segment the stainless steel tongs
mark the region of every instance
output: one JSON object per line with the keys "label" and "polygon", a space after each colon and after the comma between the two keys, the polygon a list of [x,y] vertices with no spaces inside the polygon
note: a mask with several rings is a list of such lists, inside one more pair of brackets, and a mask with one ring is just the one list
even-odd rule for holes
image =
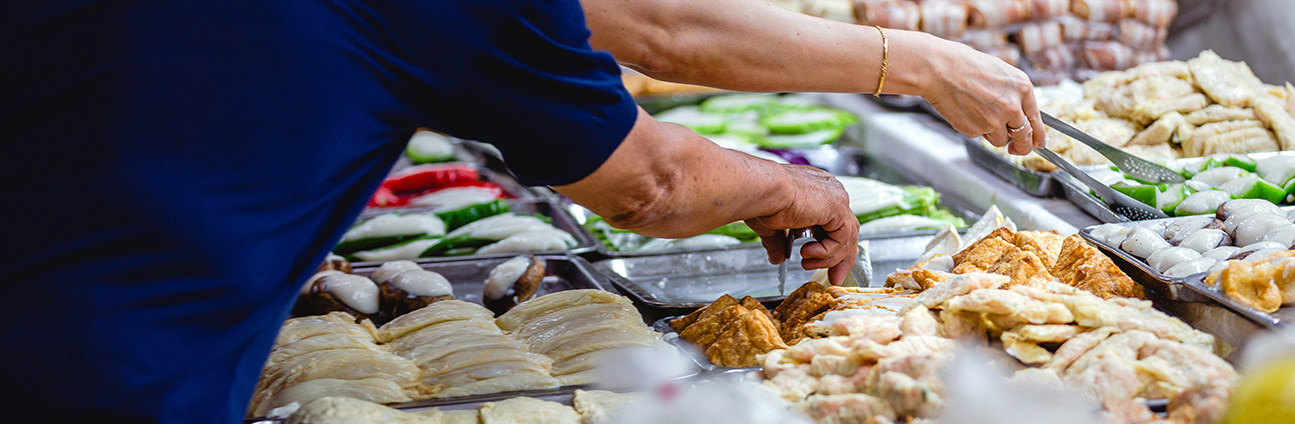
{"label": "stainless steel tongs", "polygon": [[1094,149],[1108,159],[1121,171],[1137,180],[1161,184],[1168,184],[1181,183],[1185,181],[1182,175],[1168,168],[1150,161],[1140,158],[1122,150],[1104,143],[1041,110],[1042,121],[1047,125],[1070,137],[1075,139]]}

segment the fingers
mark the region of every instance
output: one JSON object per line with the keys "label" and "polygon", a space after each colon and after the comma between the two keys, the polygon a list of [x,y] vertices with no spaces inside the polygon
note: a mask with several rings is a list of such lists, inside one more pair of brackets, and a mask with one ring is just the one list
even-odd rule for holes
{"label": "fingers", "polygon": [[1007,132],[1007,128],[1004,124],[999,126],[991,130],[982,136],[993,145],[997,147],[1001,147],[1006,146],[1011,142]]}
{"label": "fingers", "polygon": [[1046,128],[1042,121],[1036,101],[1031,88],[1031,92],[1022,99],[1022,110],[1029,119],[1029,124],[1031,128],[1031,139],[1032,143],[1035,148],[1041,148],[1046,147]]}
{"label": "fingers", "polygon": [[1028,154],[1033,148],[1032,141],[1033,133],[1033,128],[1030,122],[1025,115],[1018,112],[1018,117],[1008,121],[1007,130],[1011,145],[1009,148],[1009,153],[1021,155]]}
{"label": "fingers", "polygon": [[769,228],[757,219],[749,219],[744,221],[760,236],[762,245],[765,249],[770,263],[775,265],[780,264],[788,258],[787,243],[787,232],[784,230],[774,230]]}

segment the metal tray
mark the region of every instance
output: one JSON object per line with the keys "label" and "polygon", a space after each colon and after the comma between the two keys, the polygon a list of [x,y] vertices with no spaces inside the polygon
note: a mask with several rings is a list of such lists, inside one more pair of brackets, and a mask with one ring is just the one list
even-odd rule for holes
{"label": "metal tray", "polygon": [[[605,277],[592,271],[593,266],[586,260],[577,256],[553,255],[536,256],[545,261],[546,275],[536,293],[536,297],[562,291],[580,289],[592,289],[615,292],[614,288],[607,284]],[[483,305],[484,281],[492,270],[508,258],[493,258],[419,264],[424,269],[439,273],[451,282],[455,299]],[[590,385],[572,385],[551,389],[504,392],[451,398],[422,400],[386,405],[394,408],[404,410],[413,410],[437,407],[448,409],[463,409],[485,402],[502,400],[519,396],[525,396],[557,401],[564,398],[569,404],[570,396],[578,389],[594,389],[607,390],[607,388]],[[351,273],[368,277],[377,267],[355,267]],[[283,420],[260,418],[245,421],[264,424],[277,423]],[[695,377],[699,372],[692,372],[676,378],[683,379]]]}
{"label": "metal tray", "polygon": [[724,374],[735,374],[758,373],[762,371],[761,366],[749,367],[724,367],[713,364],[698,348],[682,338],[669,324],[672,321],[683,317],[683,315],[677,315],[662,318],[654,322],[651,326],[653,330],[664,334],[664,340],[684,352],[702,372],[709,375]]}
{"label": "metal tray", "polygon": [[[1210,300],[1184,285],[1185,279],[1165,276],[1151,267],[1143,260],[1124,251],[1117,246],[1112,246],[1093,237],[1090,232],[1098,226],[1089,226],[1078,231],[1081,237],[1096,247],[1112,259],[1114,263],[1132,279],[1162,298],[1179,302],[1207,302]],[[1178,218],[1161,219],[1118,223],[1130,227],[1146,227],[1151,228],[1164,225]]]}
{"label": "metal tray", "polygon": [[1295,319],[1295,307],[1285,307],[1272,314],[1264,312],[1249,306],[1224,293],[1220,290],[1205,283],[1207,273],[1200,273],[1188,277],[1185,282],[1186,287],[1223,306],[1229,310],[1266,328],[1282,328]]}
{"label": "metal tray", "polygon": [[[551,202],[543,200],[534,200],[512,199],[507,201],[512,212],[524,214],[541,214],[552,219],[552,225],[573,235],[577,243],[576,247],[561,251],[504,253],[494,254],[418,258],[412,261],[420,263],[447,262],[466,260],[482,260],[514,257],[522,253],[541,254],[567,254],[578,255],[594,251],[601,243],[579,224],[562,208]],[[427,211],[433,208],[392,208],[377,210],[367,210],[362,212],[356,223],[384,214],[393,212],[410,213]],[[382,262],[355,262],[351,264],[355,268],[378,266]]]}
{"label": "metal tray", "polygon": [[[593,289],[616,292],[604,276],[593,271],[593,264],[578,256],[558,255],[537,255],[536,257],[545,261],[546,275],[537,290],[535,297],[562,291],[580,289]],[[516,255],[504,257],[487,258],[477,257],[465,260],[461,257],[454,261],[431,262],[418,264],[424,269],[440,274],[450,281],[455,299],[483,305],[483,293],[484,283],[489,274],[495,267]],[[374,272],[381,263],[355,263],[352,274],[367,276]]]}
{"label": "metal tray", "polygon": [[[902,185],[916,185],[919,179],[903,173],[865,154],[859,149],[847,146],[839,147],[821,146],[832,151],[817,154],[822,163],[829,165],[826,169],[836,175],[865,177],[891,184]],[[690,252],[700,252],[732,249],[759,245],[758,241],[724,248],[702,249],[680,249],[644,252],[623,252],[612,249],[604,244],[591,232],[583,226],[593,215],[589,210],[559,195],[558,203],[580,224],[580,229],[597,243],[590,259],[639,257]],[[979,219],[982,214],[973,210],[959,198],[941,193],[940,205],[969,224]],[[859,236],[861,240],[875,240],[919,236],[928,236],[936,234],[939,230],[923,230],[919,231],[880,233]]]}
{"label": "metal tray", "polygon": [[970,161],[985,169],[996,176],[1012,184],[1028,194],[1037,197],[1050,197],[1056,195],[1058,188],[1053,174],[1026,169],[1009,161],[1004,157],[986,147],[977,139],[962,137]]}
{"label": "metal tray", "polygon": [[[714,251],[681,253],[607,259],[593,263],[595,270],[605,275],[611,283],[636,301],[653,308],[683,311],[706,306],[726,293],[739,298],[750,295],[763,303],[779,302],[786,297],[777,290],[777,267],[769,263],[765,250],[759,244]],[[914,264],[935,234],[863,241],[861,248],[865,249],[875,278],[870,285],[876,287],[884,283],[884,277],[897,269],[908,268]],[[801,269],[799,251],[803,240],[796,244],[788,269],[786,288],[788,294],[810,279],[814,271]]]}

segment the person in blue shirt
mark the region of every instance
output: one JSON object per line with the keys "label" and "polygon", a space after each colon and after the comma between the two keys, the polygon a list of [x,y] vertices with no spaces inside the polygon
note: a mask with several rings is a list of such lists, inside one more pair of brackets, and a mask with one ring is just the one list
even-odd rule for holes
{"label": "person in blue shirt", "polygon": [[[370,1],[9,1],[0,17],[0,55],[8,60],[0,74],[0,130],[6,147],[2,189],[7,227],[0,276],[9,300],[0,311],[0,381],[11,390],[3,397],[7,421],[239,423],[275,335],[300,287],[358,214],[418,126],[497,145],[513,172],[527,185],[548,185],[621,227],[660,238],[694,235],[732,221],[745,220],[761,233],[772,258],[781,258],[784,229],[818,226],[825,232],[801,250],[806,268],[830,268],[832,282],[842,281],[854,257],[857,226],[840,183],[820,169],[776,164],[719,147],[682,127],[657,122],[638,108],[621,84],[616,59],[659,78],[747,90],[871,92],[877,88],[882,45],[878,30],[816,20],[738,0],[681,2],[623,2],[587,0],[587,12],[574,0]],[[954,44],[896,30],[890,34],[888,91],[928,95],[957,127],[1023,151],[1041,142],[1027,79],[1018,70]],[[739,4],[751,13],[726,13]]]}

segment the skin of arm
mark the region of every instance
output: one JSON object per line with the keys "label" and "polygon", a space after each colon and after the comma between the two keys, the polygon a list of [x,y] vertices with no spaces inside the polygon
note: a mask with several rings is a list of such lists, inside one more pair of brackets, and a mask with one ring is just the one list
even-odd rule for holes
{"label": "skin of arm", "polygon": [[[881,74],[882,37],[876,28],[828,20],[790,11],[761,0],[581,0],[594,48],[608,50],[623,65],[657,79],[741,91],[770,92],[827,92],[874,93]],[[1027,154],[1034,146],[1043,147],[1046,138],[1042,126],[1027,75],[1000,60],[959,43],[944,40],[921,32],[886,30],[889,51],[884,93],[920,96],[928,100],[955,129],[970,137],[983,136],[998,147],[1010,143],[1014,154]],[[1009,135],[1007,127],[1025,126],[1026,130]]]}
{"label": "skin of arm", "polygon": [[553,187],[557,191],[601,216],[612,226],[655,237],[674,238],[694,236],[735,221],[746,221],[760,235],[773,263],[780,263],[786,254],[782,229],[818,227],[822,237],[801,247],[802,265],[805,269],[828,268],[831,281],[838,284],[845,278],[857,253],[858,222],[848,206],[848,197],[837,179],[827,172],[808,166],[782,165],[718,146],[684,127],[657,121],[640,108],[633,129],[611,156],[592,174],[573,184]]}

